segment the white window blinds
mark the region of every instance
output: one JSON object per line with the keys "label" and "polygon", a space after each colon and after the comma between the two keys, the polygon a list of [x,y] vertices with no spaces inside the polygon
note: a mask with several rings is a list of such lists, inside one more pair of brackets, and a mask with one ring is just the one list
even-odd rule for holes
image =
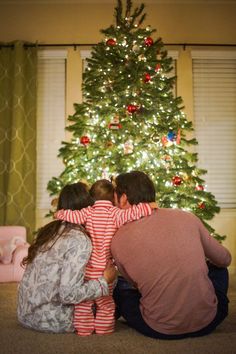
{"label": "white window blinds", "polygon": [[42,209],[50,209],[50,199],[47,189],[47,183],[53,176],[57,176],[64,170],[62,160],[56,157],[61,146],[61,141],[65,139],[65,99],[66,51],[58,50],[43,50],[39,52],[38,63],[38,83],[37,106],[37,208]]}
{"label": "white window blinds", "polygon": [[208,172],[204,177],[207,184],[207,190],[214,194],[219,204],[222,208],[236,208],[236,112],[236,52],[229,51],[225,52],[208,51],[192,51],[193,63],[193,80],[194,108],[196,137],[198,141],[197,151],[199,155],[199,167],[206,169]]}

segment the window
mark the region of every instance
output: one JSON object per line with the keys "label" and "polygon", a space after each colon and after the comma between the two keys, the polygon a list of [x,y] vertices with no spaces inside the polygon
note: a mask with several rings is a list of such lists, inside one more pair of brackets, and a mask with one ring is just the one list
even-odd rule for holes
{"label": "window", "polygon": [[236,134],[236,52],[228,51],[223,52],[215,51],[192,51],[193,65],[193,80],[195,124],[196,137],[198,141],[197,151],[199,155],[199,167],[206,169],[208,172],[204,177],[207,184],[207,189],[214,194],[220,206],[224,208],[236,208],[236,142],[235,138]]}
{"label": "window", "polygon": [[37,106],[37,209],[49,209],[51,201],[47,189],[47,183],[52,177],[60,174],[64,170],[62,160],[56,157],[61,146],[61,141],[65,139],[65,98],[66,76],[66,51],[58,50],[43,50],[39,52],[38,63],[38,83]]}

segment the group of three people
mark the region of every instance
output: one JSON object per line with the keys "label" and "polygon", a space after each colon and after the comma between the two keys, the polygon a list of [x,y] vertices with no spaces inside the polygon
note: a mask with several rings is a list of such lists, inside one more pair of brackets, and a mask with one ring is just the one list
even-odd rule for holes
{"label": "group of three people", "polygon": [[[149,337],[164,339],[178,339],[205,335],[213,331],[224,319],[228,313],[228,273],[227,268],[232,260],[228,250],[212,237],[199,219],[191,213],[177,209],[157,208],[155,201],[155,190],[153,182],[145,173],[138,171],[120,174],[116,179],[114,188],[112,183],[106,180],[97,181],[89,191],[86,185],[80,182],[65,186],[60,193],[55,220],[40,229],[23,262],[26,268],[18,293],[18,319],[23,326],[37,330],[49,332],[76,332],[81,335],[113,333],[115,318],[122,316],[130,327]],[[119,273],[117,282],[117,269]]]}

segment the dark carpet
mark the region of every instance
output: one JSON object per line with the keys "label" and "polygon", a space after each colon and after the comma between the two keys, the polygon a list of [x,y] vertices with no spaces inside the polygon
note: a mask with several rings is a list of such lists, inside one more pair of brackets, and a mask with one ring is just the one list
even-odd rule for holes
{"label": "dark carpet", "polygon": [[219,326],[215,332],[205,337],[171,341],[157,340],[145,337],[128,327],[121,321],[117,321],[116,331],[111,335],[106,335],[102,336],[94,335],[87,337],[80,337],[74,334],[46,334],[23,328],[18,324],[16,314],[16,303],[17,283],[4,283],[0,284],[0,353],[5,354],[103,354],[186,354],[236,354],[236,286],[235,277],[231,277],[231,283],[233,283],[229,291],[230,305],[230,313],[224,323]]}

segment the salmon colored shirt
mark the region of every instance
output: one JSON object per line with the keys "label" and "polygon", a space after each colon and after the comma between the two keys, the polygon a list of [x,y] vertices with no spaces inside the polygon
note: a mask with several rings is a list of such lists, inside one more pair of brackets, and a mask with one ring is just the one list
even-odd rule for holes
{"label": "salmon colored shirt", "polygon": [[208,276],[208,268],[206,262],[206,258],[219,267],[228,267],[231,261],[231,256],[228,250],[212,237],[199,219],[193,214],[176,209],[159,209],[152,212],[152,215],[121,227],[116,233],[112,240],[111,248],[112,254],[121,273],[126,279],[131,281],[139,290],[141,294],[140,307],[143,318],[150,327],[159,332],[166,334],[183,334],[192,332],[202,329],[215,318],[217,307],[217,300],[213,286]]}

